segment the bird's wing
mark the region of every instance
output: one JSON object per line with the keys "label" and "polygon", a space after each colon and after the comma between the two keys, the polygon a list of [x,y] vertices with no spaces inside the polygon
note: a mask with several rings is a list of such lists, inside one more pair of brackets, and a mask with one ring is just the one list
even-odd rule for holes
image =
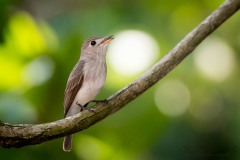
{"label": "bird's wing", "polygon": [[66,115],[70,108],[78,92],[82,85],[84,77],[83,73],[83,69],[85,62],[82,60],[80,60],[75,66],[72,71],[68,79],[65,91],[64,102],[64,117],[66,117]]}

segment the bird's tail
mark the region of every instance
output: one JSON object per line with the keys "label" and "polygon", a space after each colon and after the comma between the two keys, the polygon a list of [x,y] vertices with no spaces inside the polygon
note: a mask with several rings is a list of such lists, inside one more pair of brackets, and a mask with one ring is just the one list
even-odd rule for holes
{"label": "bird's tail", "polygon": [[63,150],[66,152],[70,152],[71,151],[72,141],[72,135],[69,135],[64,137],[63,146]]}

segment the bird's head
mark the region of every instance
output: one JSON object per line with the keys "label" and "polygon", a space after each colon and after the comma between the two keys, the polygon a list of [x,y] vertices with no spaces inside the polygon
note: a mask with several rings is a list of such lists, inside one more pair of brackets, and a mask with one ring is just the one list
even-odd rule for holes
{"label": "bird's head", "polygon": [[84,42],[81,51],[81,58],[91,58],[91,59],[95,57],[101,56],[101,57],[105,58],[106,52],[109,44],[114,38],[113,36],[110,36],[106,37],[102,37],[104,38],[98,37],[94,37],[89,39],[85,41]]}

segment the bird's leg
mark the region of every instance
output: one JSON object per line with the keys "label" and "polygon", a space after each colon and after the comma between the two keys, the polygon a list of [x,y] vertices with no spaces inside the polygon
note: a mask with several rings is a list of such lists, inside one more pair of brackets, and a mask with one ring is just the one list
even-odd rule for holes
{"label": "bird's leg", "polygon": [[89,110],[88,111],[96,113],[93,109],[94,108],[87,108],[87,106],[89,102],[87,103],[83,106],[77,102],[76,103],[81,109],[81,111],[85,110]]}
{"label": "bird's leg", "polygon": [[103,100],[92,100],[89,102],[100,103],[107,103],[107,100],[105,99]]}

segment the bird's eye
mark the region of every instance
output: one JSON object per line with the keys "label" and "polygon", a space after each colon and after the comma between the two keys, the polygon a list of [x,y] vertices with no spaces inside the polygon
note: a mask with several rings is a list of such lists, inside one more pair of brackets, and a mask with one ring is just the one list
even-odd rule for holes
{"label": "bird's eye", "polygon": [[96,41],[91,41],[91,45],[93,46],[96,45]]}

